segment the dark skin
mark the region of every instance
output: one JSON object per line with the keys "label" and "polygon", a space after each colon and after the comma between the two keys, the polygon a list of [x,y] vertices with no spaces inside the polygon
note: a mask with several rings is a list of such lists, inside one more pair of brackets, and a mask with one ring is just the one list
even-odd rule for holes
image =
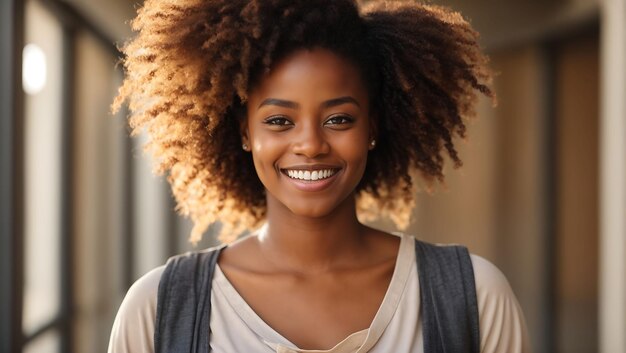
{"label": "dark skin", "polygon": [[[399,237],[362,225],[356,217],[355,189],[363,174],[376,131],[369,110],[369,102],[366,87],[356,67],[348,61],[323,48],[297,51],[280,62],[266,75],[249,95],[247,116],[241,123],[242,140],[252,154],[257,172],[267,191],[267,222],[261,230],[232,244],[223,251],[218,262],[222,271],[251,308],[273,329],[302,349],[330,349],[351,334],[369,327],[379,309],[392,277],[399,246]],[[291,175],[294,171],[319,171],[319,180],[303,180]]]}

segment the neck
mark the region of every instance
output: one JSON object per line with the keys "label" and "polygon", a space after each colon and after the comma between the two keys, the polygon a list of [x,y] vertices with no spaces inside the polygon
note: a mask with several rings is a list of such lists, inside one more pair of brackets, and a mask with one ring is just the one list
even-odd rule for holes
{"label": "neck", "polygon": [[330,270],[341,266],[357,256],[364,245],[364,236],[368,228],[359,222],[356,215],[356,208],[354,196],[350,196],[329,215],[314,218],[296,215],[279,203],[268,198],[267,222],[259,233],[259,241],[261,250],[268,259],[277,266],[291,271],[305,273],[316,273]]}

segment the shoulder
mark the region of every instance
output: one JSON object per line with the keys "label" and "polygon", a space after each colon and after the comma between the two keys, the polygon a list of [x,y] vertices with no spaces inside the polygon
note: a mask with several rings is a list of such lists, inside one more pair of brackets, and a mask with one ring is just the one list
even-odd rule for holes
{"label": "shoulder", "polygon": [[164,265],[152,270],[141,277],[130,287],[124,299],[121,304],[115,319],[112,329],[109,344],[108,353],[145,352],[154,352],[153,342],[154,326],[156,314],[157,296],[159,283],[165,267]]}
{"label": "shoulder", "polygon": [[477,297],[479,293],[483,298],[488,296],[492,297],[501,296],[513,296],[512,290],[504,274],[492,263],[479,255],[471,254],[470,255],[475,277]]}
{"label": "shoulder", "polygon": [[471,261],[473,266],[479,312],[479,321],[481,341],[481,352],[524,353],[530,352],[530,347],[525,320],[520,306],[508,281],[502,272],[492,263],[480,256],[471,253]]}
{"label": "shoulder", "polygon": [[159,283],[166,265],[162,265],[150,271],[141,277],[130,287],[122,304],[119,310],[124,310],[124,312],[130,311],[145,310],[152,307],[156,308],[156,302]]}

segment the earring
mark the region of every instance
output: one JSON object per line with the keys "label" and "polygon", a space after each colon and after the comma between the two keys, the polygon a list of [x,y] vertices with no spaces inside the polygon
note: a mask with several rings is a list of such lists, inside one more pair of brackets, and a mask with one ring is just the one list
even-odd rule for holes
{"label": "earring", "polygon": [[369,148],[371,150],[375,148],[376,144],[376,140],[371,140]]}
{"label": "earring", "polygon": [[242,149],[245,151],[249,151],[249,149],[248,145],[244,143],[243,145],[242,143]]}

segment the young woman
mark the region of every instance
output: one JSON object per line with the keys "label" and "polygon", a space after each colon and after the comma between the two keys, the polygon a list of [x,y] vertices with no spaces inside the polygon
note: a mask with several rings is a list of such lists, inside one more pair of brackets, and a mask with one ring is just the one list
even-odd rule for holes
{"label": "young woman", "polygon": [[[475,255],[468,256],[461,248],[431,246],[405,234],[390,234],[364,225],[357,217],[388,216],[401,226],[406,225],[418,181],[441,181],[445,152],[460,167],[453,139],[466,133],[463,120],[472,114],[477,91],[492,97],[486,61],[477,44],[477,34],[460,15],[447,9],[410,2],[374,3],[364,9],[351,0],[222,0],[146,0],[132,26],[139,34],[124,47],[127,75],[115,106],[129,99],[135,133],[145,129],[151,138],[147,148],[158,158],[160,171],[166,172],[180,211],[195,222],[191,241],[197,241],[210,223],[221,222],[221,238],[226,245],[176,258],[143,276],[132,286],[120,308],[112,330],[109,352],[475,352],[529,352],[523,314],[505,278],[492,264]],[[232,242],[243,229],[253,229],[252,234]]]}

